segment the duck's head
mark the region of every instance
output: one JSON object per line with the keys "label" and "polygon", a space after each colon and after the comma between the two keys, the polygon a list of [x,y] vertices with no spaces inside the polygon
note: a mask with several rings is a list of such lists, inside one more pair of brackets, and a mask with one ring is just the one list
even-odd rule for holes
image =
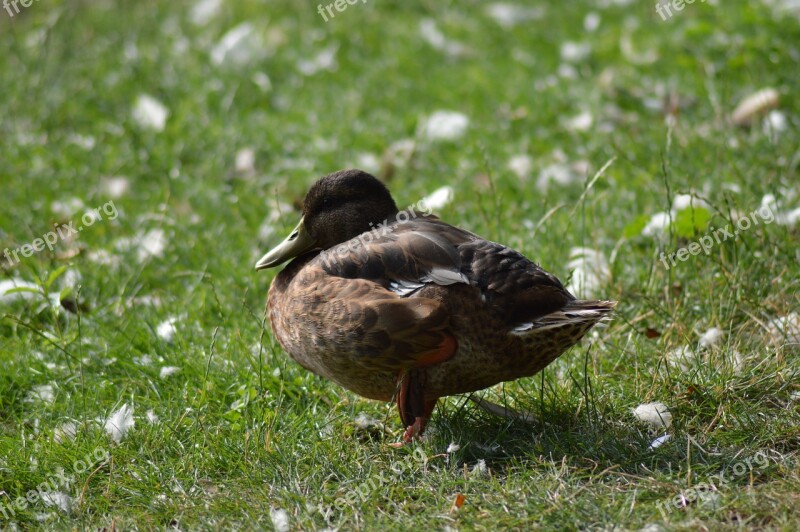
{"label": "duck's head", "polygon": [[360,170],[353,169],[340,171],[322,177],[310,188],[303,202],[303,216],[298,224],[286,239],[263,256],[255,265],[256,270],[273,267],[313,249],[328,249],[357,236],[365,232],[398,212],[396,205],[385,185],[372,175]]}

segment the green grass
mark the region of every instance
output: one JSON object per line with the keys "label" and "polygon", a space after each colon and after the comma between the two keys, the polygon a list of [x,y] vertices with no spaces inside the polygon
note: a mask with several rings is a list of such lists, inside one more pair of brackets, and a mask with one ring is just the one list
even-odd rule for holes
{"label": "green grass", "polygon": [[[664,23],[650,2],[598,7],[596,2],[541,3],[542,17],[505,29],[487,16],[483,2],[373,1],[352,5],[325,24],[313,4],[285,0],[232,2],[204,26],[190,22],[191,2],[72,2],[41,0],[12,17],[0,10],[0,251],[33,242],[58,223],[81,223],[83,211],[112,202],[118,216],[104,216],[74,238],[15,262],[1,258],[0,282],[16,279],[39,284],[51,297],[30,293],[0,300],[0,504],[5,509],[64,469],[73,482],[54,486],[74,500],[70,512],[35,501],[0,517],[0,527],[96,528],[269,529],[284,509],[290,529],[531,529],[628,529],[797,529],[800,486],[800,349],[767,335],[769,321],[799,309],[798,227],[764,222],[668,270],[657,259],[758,208],[764,195],[773,193],[786,211],[798,207],[800,32],[797,15],[757,2],[693,3]],[[446,184],[455,188],[455,199],[438,213],[448,221],[518,249],[567,282],[571,247],[593,247],[609,258],[609,273],[595,293],[620,302],[615,320],[535,377],[496,387],[478,395],[533,414],[532,423],[492,417],[461,396],[441,400],[427,439],[406,449],[390,449],[403,430],[392,406],[364,400],[303,370],[283,353],[262,323],[266,291],[274,272],[254,273],[253,262],[298,221],[297,204],[312,181],[330,171],[371,162],[403,207]],[[731,125],[728,117],[740,100],[765,86],[777,89],[788,128],[778,135]],[[249,63],[215,65],[209,54],[227,31],[246,21],[260,43]],[[438,110],[459,111],[471,119],[466,134],[455,142],[430,142],[418,136],[423,118]],[[662,240],[639,234],[650,217],[687,192],[704,199],[709,207],[683,211]],[[147,130],[132,120],[133,103],[141,93],[159,99],[170,111],[164,131]],[[650,400],[668,404],[674,419],[670,429],[653,431],[630,411]],[[714,326],[725,333],[719,345],[680,365],[669,357]],[[576,183],[537,187],[540,171],[558,162],[583,164]],[[105,420],[125,403],[133,407],[135,425],[118,444],[103,431]],[[433,20],[458,53],[436,50],[419,35],[422,20]],[[726,478],[704,499],[676,507],[669,502],[722,473]],[[335,48],[335,66],[307,76],[297,64]],[[161,254],[140,257],[140,236],[161,229],[166,246]],[[589,55],[571,64],[561,58],[562,44],[588,42]],[[387,153],[396,141],[418,139],[411,156],[393,163]],[[529,155],[532,175],[519,177],[507,167],[509,159]],[[236,153],[254,149],[254,172],[236,172]],[[594,118],[588,130],[570,129],[566,122],[584,111]],[[126,177],[130,189],[113,197],[106,184],[112,176]],[[171,342],[156,333],[160,323],[177,316]],[[584,29],[584,18],[593,10],[601,19],[595,32]],[[362,429],[355,420],[364,413],[383,425]],[[51,385],[52,403],[35,397],[34,388]],[[77,429],[75,438],[54,437],[70,421]],[[76,460],[107,455],[107,459],[73,470]],[[672,438],[654,451],[649,443],[666,432]],[[678,106],[670,128],[663,107]],[[450,511],[458,492],[466,497],[460,510]],[[160,369],[171,365],[181,371],[162,379]],[[274,233],[258,236],[267,217]],[[613,157],[615,161],[588,187],[594,176]]]}

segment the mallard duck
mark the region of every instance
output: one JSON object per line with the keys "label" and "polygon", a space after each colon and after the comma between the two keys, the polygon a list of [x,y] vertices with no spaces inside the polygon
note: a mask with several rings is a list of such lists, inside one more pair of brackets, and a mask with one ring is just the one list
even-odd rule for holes
{"label": "mallard duck", "polygon": [[578,341],[591,327],[611,314],[614,302],[578,300],[557,279],[517,251],[441,221],[424,207],[399,211],[386,185],[362,170],[344,170],[322,177],[310,188],[303,202],[303,217],[286,239],[262,257],[255,265],[256,270],[274,267],[293,259],[275,278],[269,290],[267,310],[274,335],[289,355],[305,368],[364,397],[381,401],[396,401],[405,430],[404,442],[421,435],[440,397],[477,391],[499,383],[536,374]]}

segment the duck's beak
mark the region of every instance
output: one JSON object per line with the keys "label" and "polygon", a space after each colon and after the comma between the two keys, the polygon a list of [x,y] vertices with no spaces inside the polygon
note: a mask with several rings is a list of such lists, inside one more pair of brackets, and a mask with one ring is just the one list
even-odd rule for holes
{"label": "duck's beak", "polygon": [[286,239],[263,256],[255,265],[256,270],[266,269],[278,265],[311,249],[316,245],[316,241],[307,231],[304,225],[304,219],[302,219]]}

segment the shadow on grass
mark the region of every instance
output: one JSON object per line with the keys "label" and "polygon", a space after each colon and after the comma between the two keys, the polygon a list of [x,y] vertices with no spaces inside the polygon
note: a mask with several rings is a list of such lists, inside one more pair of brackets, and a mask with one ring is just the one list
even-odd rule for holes
{"label": "shadow on grass", "polygon": [[[534,413],[531,421],[504,418],[486,413],[465,398],[459,398],[440,409],[438,417],[434,418],[431,442],[435,448],[446,448],[451,441],[462,446],[456,458],[470,468],[481,459],[498,475],[505,476],[521,469],[550,469],[565,467],[573,474],[592,476],[603,471],[654,478],[660,474],[670,477],[687,467],[687,452],[691,453],[692,468],[702,471],[720,471],[733,466],[744,456],[754,455],[757,451],[740,453],[741,449],[729,449],[730,452],[705,452],[696,442],[690,443],[691,450],[687,451],[688,437],[677,427],[652,433],[632,419],[621,421],[619,413],[572,409],[564,405],[546,404],[542,411]],[[651,448],[651,443],[666,432],[672,436],[658,448]]]}

